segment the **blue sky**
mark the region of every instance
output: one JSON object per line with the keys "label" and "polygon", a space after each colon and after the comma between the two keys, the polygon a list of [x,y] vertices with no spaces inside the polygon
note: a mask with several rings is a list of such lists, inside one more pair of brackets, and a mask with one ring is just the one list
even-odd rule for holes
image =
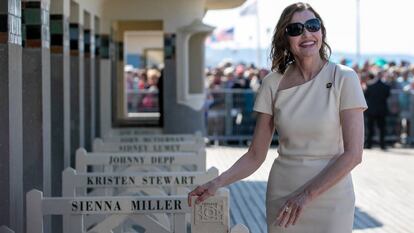
{"label": "blue sky", "polygon": [[[360,45],[362,54],[404,54],[414,56],[414,31],[413,27],[414,17],[414,1],[410,0],[394,0],[390,1],[380,0],[360,0],[361,24],[361,30]],[[356,0],[309,0],[308,2],[318,11],[325,22],[327,30],[328,42],[335,53],[355,53],[356,49]],[[255,48],[257,44],[256,21],[253,15],[240,17],[239,13],[246,5],[250,4],[255,0],[249,0],[241,7],[228,10],[224,10],[208,11],[205,16],[204,23],[221,28],[235,27],[235,41],[221,44],[217,46],[236,48]],[[263,48],[270,46],[270,40],[275,25],[284,7],[298,1],[282,0],[258,0],[258,8],[260,23],[260,43]]]}

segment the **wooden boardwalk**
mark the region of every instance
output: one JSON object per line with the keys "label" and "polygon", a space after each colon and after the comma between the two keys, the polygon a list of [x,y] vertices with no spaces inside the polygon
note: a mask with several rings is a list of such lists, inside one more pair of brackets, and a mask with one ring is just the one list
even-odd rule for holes
{"label": "wooden boardwalk", "polygon": [[[352,172],[356,196],[356,203],[354,229],[354,233],[414,233],[414,149],[391,149],[386,152],[376,149],[364,151],[364,161]],[[231,218],[232,224],[243,223],[250,229],[251,233],[266,233],[265,212],[265,194],[268,174],[274,159],[277,155],[276,148],[271,148],[265,162],[256,173],[242,181],[230,185],[231,199]],[[207,167],[214,166],[218,168],[220,173],[232,165],[242,154],[246,152],[247,148],[216,147],[208,147],[207,152]]]}

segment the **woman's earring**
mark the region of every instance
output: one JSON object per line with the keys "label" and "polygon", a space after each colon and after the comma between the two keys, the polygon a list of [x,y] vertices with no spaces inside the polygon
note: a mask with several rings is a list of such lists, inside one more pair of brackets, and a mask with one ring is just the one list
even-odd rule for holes
{"label": "woman's earring", "polygon": [[287,64],[288,60],[289,53],[287,49],[285,49],[284,52],[284,64]]}

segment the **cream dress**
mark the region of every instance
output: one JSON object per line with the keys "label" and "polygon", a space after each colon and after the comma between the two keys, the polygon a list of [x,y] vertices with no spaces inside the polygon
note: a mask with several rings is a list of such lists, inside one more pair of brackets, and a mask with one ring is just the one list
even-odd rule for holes
{"label": "cream dress", "polygon": [[278,156],[275,160],[269,175],[266,199],[266,205],[268,233],[351,233],[353,226],[355,199],[351,175],[349,174],[335,185],[306,206],[296,224],[287,228],[279,227],[276,223],[276,214],[288,197],[292,193],[318,174],[337,156],[343,153],[343,141],[339,114],[341,110],[355,108],[367,108],[358,77],[354,71],[347,67],[329,62],[327,62],[318,74],[311,80],[303,84],[286,89],[277,91],[279,83],[283,76],[274,72],[265,77],[257,95],[254,107],[255,111],[273,115],[276,129],[279,136]]}

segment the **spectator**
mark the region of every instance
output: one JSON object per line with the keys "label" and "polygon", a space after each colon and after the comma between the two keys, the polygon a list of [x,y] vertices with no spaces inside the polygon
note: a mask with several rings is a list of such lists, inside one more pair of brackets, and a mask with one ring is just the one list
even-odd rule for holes
{"label": "spectator", "polygon": [[145,70],[140,70],[142,71],[138,71],[138,87],[139,90],[147,89],[148,88],[147,79],[147,75]]}
{"label": "spectator", "polygon": [[147,71],[148,83],[148,87],[147,89],[149,93],[145,94],[144,98],[142,100],[142,107],[147,109],[149,111],[157,111],[158,105],[158,80],[160,76],[160,72],[155,69],[151,69]]}
{"label": "spectator", "polygon": [[234,87],[236,83],[236,81],[234,75],[234,68],[232,67],[228,67],[224,69],[224,80],[223,80],[225,84],[224,86],[226,89],[230,89]]}
{"label": "spectator", "polygon": [[238,64],[240,65],[236,66],[235,74],[236,78],[236,82],[233,88],[244,88],[242,89],[250,88],[249,85],[248,79],[246,79],[244,75],[245,69],[244,65]]}
{"label": "spectator", "polygon": [[380,143],[381,149],[386,150],[385,135],[385,131],[386,127],[385,122],[385,118],[388,113],[387,103],[387,99],[390,95],[390,87],[377,77],[372,73],[368,73],[367,88],[365,91],[365,97],[367,102],[368,108],[366,112],[368,127],[368,136],[366,144],[366,148],[371,148],[374,134],[374,124],[376,124],[379,129],[380,133]]}
{"label": "spectator", "polygon": [[131,94],[129,93],[134,90],[134,87],[133,66],[129,65],[126,65],[124,68],[124,75],[126,88],[127,96],[127,105],[128,111],[132,111],[133,105],[132,106],[133,99]]}
{"label": "spectator", "polygon": [[261,84],[261,80],[259,78],[255,73],[254,70],[251,69],[245,72],[248,72],[246,73],[250,84],[250,88],[254,91],[257,92]]}
{"label": "spectator", "polygon": [[158,86],[157,86],[160,76],[160,72],[158,70],[154,69],[151,69],[147,71],[148,83],[148,87],[147,89],[151,92],[158,92]]}

